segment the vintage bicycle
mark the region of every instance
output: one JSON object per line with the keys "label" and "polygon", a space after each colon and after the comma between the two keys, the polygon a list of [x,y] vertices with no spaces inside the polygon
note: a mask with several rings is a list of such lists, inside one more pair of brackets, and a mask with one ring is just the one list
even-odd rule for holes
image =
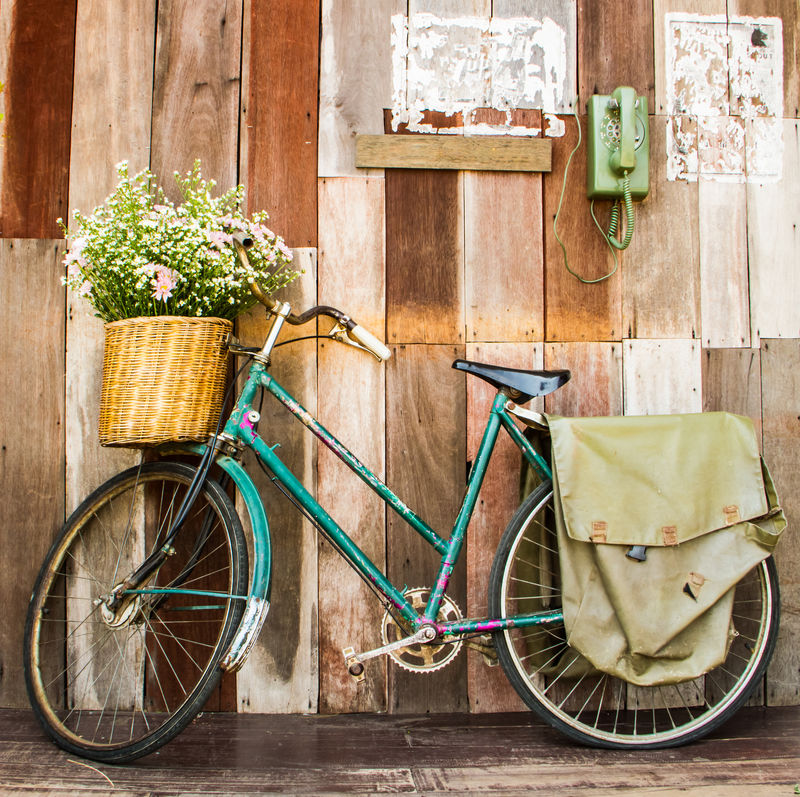
{"label": "vintage bicycle", "polygon": [[[757,565],[736,585],[732,613],[737,630],[724,661],[703,677],[681,684],[638,686],[591,668],[580,668],[565,635],[550,465],[524,433],[525,427],[547,428],[543,417],[521,406],[566,384],[568,371],[525,371],[460,360],[453,367],[492,384],[497,390],[459,512],[448,537],[436,532],[308,412],[270,375],[269,366],[283,324],[301,325],[326,316],[334,325],[324,337],[353,345],[384,361],[391,352],[376,338],[339,309],[320,305],[300,314],[252,286],[273,320],[261,349],[230,348],[249,358],[249,371],[233,410],[206,444],[188,444],[179,449],[200,459],[147,462],[119,473],[90,494],[71,515],[49,551],[33,589],[25,632],[24,663],[30,702],[47,733],[64,749],[100,762],[126,762],[152,752],[176,736],[200,712],[223,672],[239,670],[262,627],[269,607],[272,562],[268,521],[263,501],[242,463],[242,453],[249,448],[272,479],[370,586],[385,608],[380,647],[369,651],[344,650],[344,664],[354,678],[365,678],[365,664],[384,654],[419,672],[446,665],[465,644],[475,644],[486,654],[495,656],[519,695],[537,715],[576,741],[605,748],[661,748],[692,741],[718,727],[748,699],[763,675],[777,638],[779,603],[776,569],[771,556]],[[278,450],[258,434],[258,394],[275,398],[437,551],[441,558],[428,588],[407,590],[392,583],[282,462]],[[495,556],[489,579],[489,617],[465,618],[445,590],[459,556],[493,448],[502,428],[541,481],[508,522]],[[242,519],[230,497],[232,483],[247,512]],[[251,536],[252,564],[249,560],[245,527]],[[243,258],[247,240],[236,243]]]}

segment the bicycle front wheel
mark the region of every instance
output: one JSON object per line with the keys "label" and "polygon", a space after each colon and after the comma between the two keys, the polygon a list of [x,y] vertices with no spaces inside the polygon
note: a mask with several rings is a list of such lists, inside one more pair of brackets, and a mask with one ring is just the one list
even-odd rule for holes
{"label": "bicycle front wheel", "polygon": [[[724,722],[748,699],[761,680],[778,637],[779,599],[777,572],[771,557],[752,569],[735,587],[732,619],[737,634],[723,663],[700,678],[678,684],[638,687],[596,670],[567,643],[563,624],[511,629],[494,634],[498,657],[505,673],[526,704],[545,721],[580,743],[607,748],[665,748],[697,740]],[[548,481],[536,489],[521,505],[503,535],[490,573],[489,610],[493,618],[561,609],[561,589],[552,484]]]}
{"label": "bicycle front wheel", "polygon": [[201,709],[220,677],[219,663],[241,619],[247,587],[247,552],[242,526],[230,499],[217,483],[207,479],[161,566],[136,590],[127,590],[113,611],[105,600],[150,553],[164,546],[164,539],[196,470],[182,463],[150,463],[119,473],[91,494],[70,517],[43,564],[31,597],[25,633],[24,660],[27,688],[33,708],[48,733],[61,747],[87,758],[118,764],[150,753],[180,732]]}

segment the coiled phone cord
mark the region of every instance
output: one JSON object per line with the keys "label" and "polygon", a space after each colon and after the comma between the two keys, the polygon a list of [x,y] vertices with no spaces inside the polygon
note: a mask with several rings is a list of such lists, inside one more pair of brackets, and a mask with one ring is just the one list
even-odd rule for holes
{"label": "coiled phone cord", "polygon": [[615,249],[622,250],[626,249],[631,242],[634,230],[634,214],[628,173],[626,170],[622,179],[623,201],[626,213],[626,226],[625,235],[622,241],[617,240],[617,235],[620,213],[620,200],[615,200],[611,213],[608,232],[603,230],[594,213],[594,200],[592,200],[590,207],[592,217],[609,245]]}
{"label": "coiled phone cord", "polygon": [[620,203],[617,199],[612,207],[608,233],[603,229],[596,217],[594,210],[594,200],[591,201],[590,208],[591,216],[610,248],[614,259],[614,266],[612,270],[603,276],[593,279],[587,279],[576,273],[569,265],[566,248],[557,231],[557,224],[564,198],[568,173],[572,159],[582,143],[582,134],[578,111],[579,100],[576,96],[573,108],[573,114],[575,118],[578,132],[578,142],[571,152],[566,163],[559,201],[553,224],[553,229],[555,237],[562,250],[565,267],[570,274],[584,284],[596,284],[609,278],[618,270],[618,261],[616,250],[623,250],[629,246],[634,232],[634,214],[628,172],[624,173],[622,180],[623,200],[625,211],[626,230],[623,240],[619,241],[617,237],[620,214]]}

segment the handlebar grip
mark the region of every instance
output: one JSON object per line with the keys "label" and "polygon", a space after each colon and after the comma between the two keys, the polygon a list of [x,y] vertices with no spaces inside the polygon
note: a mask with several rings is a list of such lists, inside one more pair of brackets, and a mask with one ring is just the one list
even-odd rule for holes
{"label": "handlebar grip", "polygon": [[348,330],[348,334],[382,361],[388,360],[391,356],[391,351],[371,333],[358,324]]}
{"label": "handlebar grip", "polygon": [[254,242],[253,238],[240,231],[238,231],[234,233],[233,232],[232,237],[235,243],[237,243],[245,249],[249,249],[253,246]]}

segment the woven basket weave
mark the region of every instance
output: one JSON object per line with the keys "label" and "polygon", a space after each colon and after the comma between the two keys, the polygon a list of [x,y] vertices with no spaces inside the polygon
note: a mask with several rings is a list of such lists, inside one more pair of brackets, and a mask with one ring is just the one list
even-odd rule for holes
{"label": "woven basket weave", "polygon": [[216,428],[224,393],[227,371],[227,340],[233,324],[225,319],[157,316],[127,319],[106,324],[106,330],[99,428],[100,443],[106,446],[142,447],[172,441],[206,440]]}

